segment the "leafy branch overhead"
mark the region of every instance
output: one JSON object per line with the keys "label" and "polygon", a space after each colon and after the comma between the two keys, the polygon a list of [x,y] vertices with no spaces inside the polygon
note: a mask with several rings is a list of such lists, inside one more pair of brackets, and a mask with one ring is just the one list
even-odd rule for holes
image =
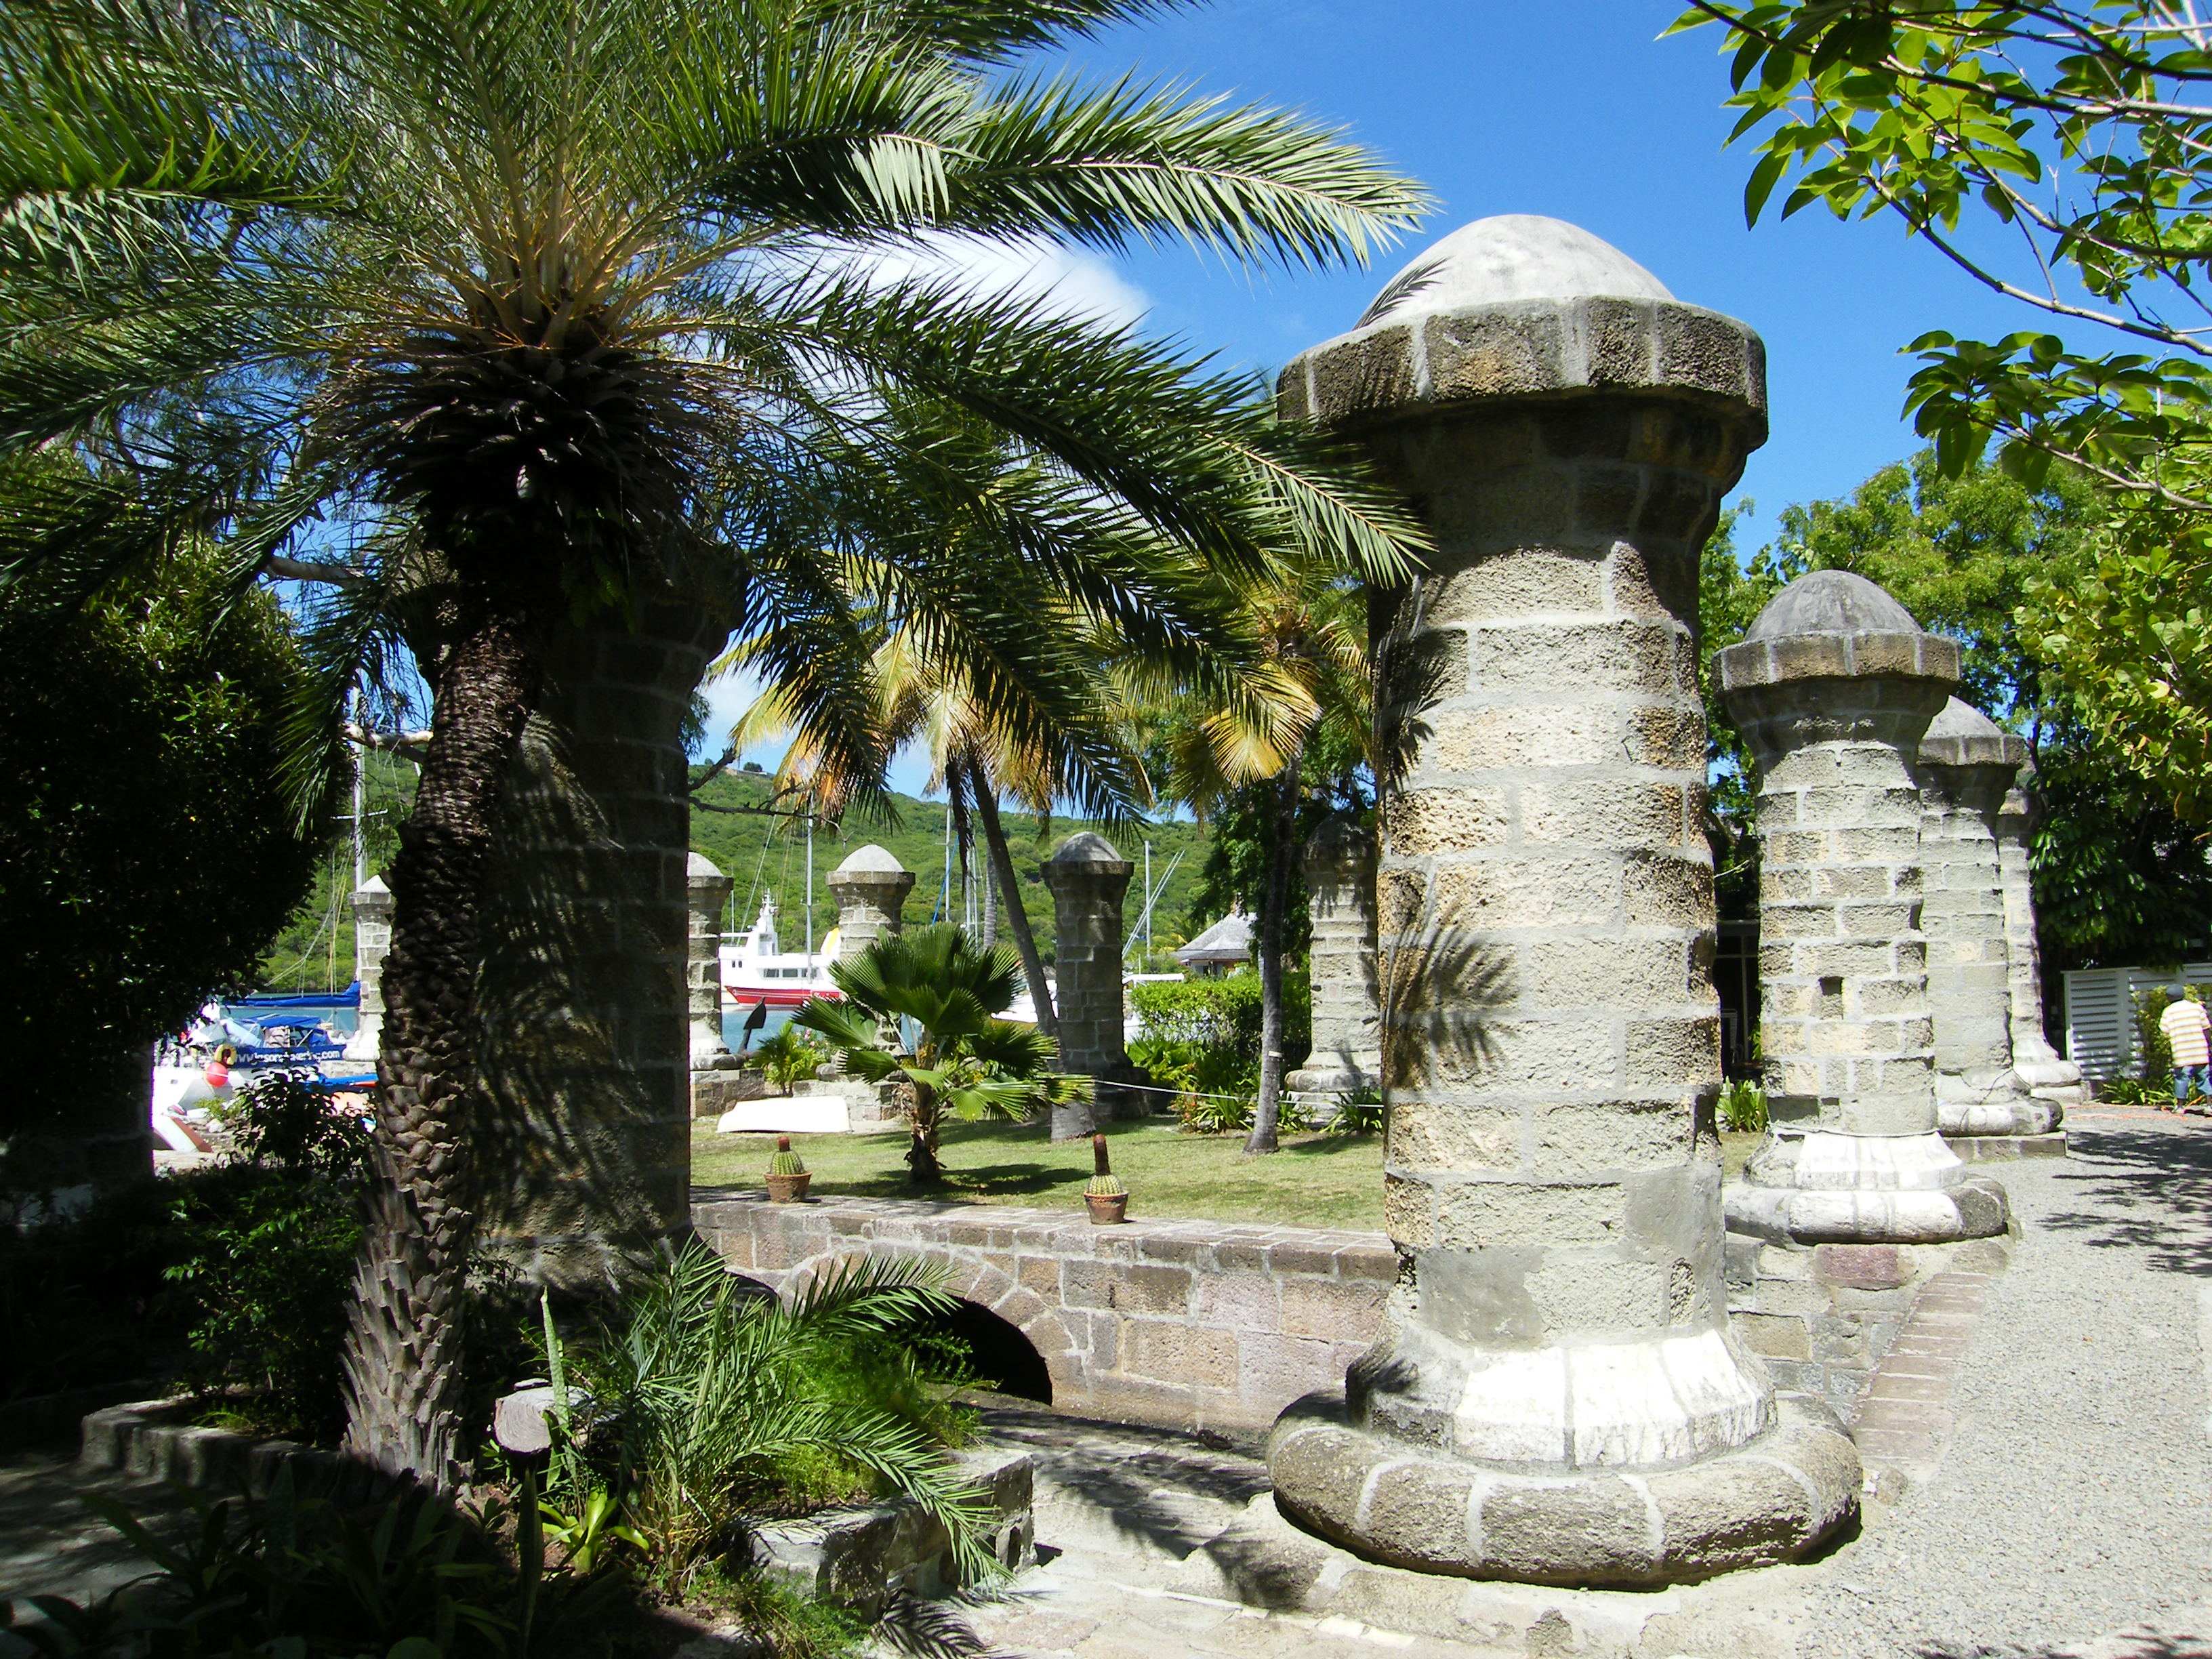
{"label": "leafy branch overhead", "polygon": [[[1863,0],[1695,0],[1674,28],[1722,25],[1740,118],[1731,141],[1756,134],[1759,156],[1745,186],[1746,218],[1756,223],[1782,190],[1782,216],[1819,204],[1840,217],[1893,215],[1975,281],[2050,318],[2057,331],[2019,331],[1987,343],[1933,331],[1911,343],[1922,365],[1912,379],[1909,406],[1948,471],[1958,471],[1991,436],[2009,441],[2004,463],[2033,485],[2054,457],[2068,458],[2118,489],[2198,507],[2209,501],[2200,475],[2212,389],[2212,308],[2203,281],[2212,251],[2212,27],[2162,0],[2085,0],[2029,7],[1960,3],[1869,5]],[[2082,347],[2099,330],[2125,337],[2111,349]]]}

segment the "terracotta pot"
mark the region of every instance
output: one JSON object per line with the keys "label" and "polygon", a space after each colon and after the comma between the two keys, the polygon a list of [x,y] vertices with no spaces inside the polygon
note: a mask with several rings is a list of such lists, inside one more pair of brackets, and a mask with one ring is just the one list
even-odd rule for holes
{"label": "terracotta pot", "polygon": [[793,1175],[769,1174],[765,1177],[770,1201],[781,1203],[798,1202],[805,1199],[812,1177],[811,1170]]}
{"label": "terracotta pot", "polygon": [[1114,1224],[1125,1223],[1129,1195],[1123,1194],[1112,1196],[1085,1194],[1085,1201],[1090,1220],[1093,1225]]}

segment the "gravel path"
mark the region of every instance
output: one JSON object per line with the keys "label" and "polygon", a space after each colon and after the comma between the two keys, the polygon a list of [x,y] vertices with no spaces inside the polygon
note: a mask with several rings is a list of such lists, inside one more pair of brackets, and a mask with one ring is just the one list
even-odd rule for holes
{"label": "gravel path", "polygon": [[[2173,1638],[2212,1636],[2193,1627],[2212,1575],[2212,1439],[2208,1439],[2208,1379],[2201,1329],[2212,1317],[2212,1124],[2157,1115],[2082,1113],[2069,1121],[2072,1158],[1986,1166],[2005,1183],[2027,1230],[2009,1270],[1997,1278],[1954,1396],[1959,1428],[1937,1473],[1835,1559],[1808,1608],[1806,1654],[1965,1659],[1966,1655],[2051,1655],[2146,1620]],[[2168,1654],[2202,1650],[2171,1639],[2145,1651]]]}

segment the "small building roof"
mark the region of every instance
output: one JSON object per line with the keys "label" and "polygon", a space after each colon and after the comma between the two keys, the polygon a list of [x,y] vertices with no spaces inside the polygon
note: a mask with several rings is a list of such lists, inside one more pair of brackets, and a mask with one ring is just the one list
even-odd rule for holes
{"label": "small building roof", "polygon": [[1174,952],[1177,961],[1188,966],[1247,961],[1251,957],[1254,936],[1252,918],[1244,913],[1233,910]]}

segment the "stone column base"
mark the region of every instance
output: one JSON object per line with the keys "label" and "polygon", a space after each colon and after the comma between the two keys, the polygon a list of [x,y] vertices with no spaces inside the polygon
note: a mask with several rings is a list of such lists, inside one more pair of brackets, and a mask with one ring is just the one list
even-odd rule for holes
{"label": "stone column base", "polygon": [[1778,1399],[1775,1424],[1745,1445],[1685,1465],[1534,1474],[1528,1467],[1461,1460],[1353,1424],[1340,1394],[1307,1395],[1282,1415],[1268,1441],[1268,1463],[1279,1511],[1310,1530],[1369,1559],[1432,1573],[1525,1583],[1626,1588],[1692,1582],[1729,1571],[1796,1560],[1856,1513],[1863,1477],[1856,1451],[1832,1414],[1814,1401]]}
{"label": "stone column base", "polygon": [[2063,1108],[2087,1105],[2091,1092],[2075,1062],[2054,1056],[2047,1060],[2021,1060],[2016,1056],[2012,1073],[2033,1097]]}
{"label": "stone column base", "polygon": [[1304,1066],[1287,1074],[1284,1080],[1285,1090],[1303,1094],[1346,1094],[1379,1089],[1379,1066],[1373,1072],[1358,1066],[1331,1063]]}
{"label": "stone column base", "polygon": [[693,1118],[719,1117],[735,1104],[764,1097],[766,1085],[760,1073],[725,1067],[696,1070],[690,1073],[691,1111]]}
{"label": "stone column base", "polygon": [[1727,1231],[1777,1243],[1936,1243],[2003,1235],[2011,1224],[2008,1194],[1993,1180],[1965,1176],[1960,1161],[1937,1134],[1867,1136],[1818,1131],[1789,1134],[1778,1130],[1756,1153],[1740,1178],[1723,1188]]}
{"label": "stone column base", "polygon": [[2006,1092],[1972,1099],[1939,1100],[1937,1129],[1955,1149],[1957,1138],[1990,1136],[2039,1136],[2053,1131],[2063,1114],[2055,1103],[2027,1094]]}
{"label": "stone column base", "polygon": [[2000,1162],[2033,1158],[2063,1158],[2069,1155],[2068,1136],[2062,1131],[2030,1134],[1984,1134],[1947,1136],[1947,1144],[1964,1163]]}
{"label": "stone column base", "polygon": [[1937,1129],[1945,1137],[1985,1135],[2030,1135],[2045,1133],[2055,1128],[2063,1115],[2059,1104],[2033,1096],[2026,1080],[2014,1070],[1976,1080],[1945,1076],[1937,1079]]}

